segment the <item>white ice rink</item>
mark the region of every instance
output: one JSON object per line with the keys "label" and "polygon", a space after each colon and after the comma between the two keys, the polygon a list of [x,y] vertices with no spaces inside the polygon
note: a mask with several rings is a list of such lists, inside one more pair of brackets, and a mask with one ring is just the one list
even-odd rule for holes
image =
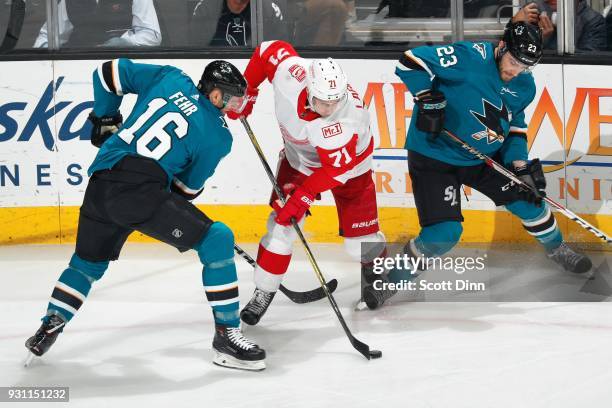
{"label": "white ice rink", "polygon": [[[26,369],[21,366],[26,353],[23,343],[38,327],[53,286],[72,254],[73,246],[26,246],[0,247],[2,329],[0,333],[0,386],[70,386],[70,407],[200,407],[204,408],[307,407],[411,407],[488,407],[612,407],[612,305],[608,302],[576,303],[533,302],[529,303],[469,303],[411,302],[399,299],[377,311],[354,312],[352,306],[360,291],[357,270],[338,245],[314,245],[325,276],[340,281],[335,296],[356,337],[384,353],[382,359],[367,361],[352,349],[326,300],[304,305],[293,304],[280,292],[260,325],[244,329],[247,335],[267,350],[267,370],[257,373],[220,368],[211,364],[212,316],[201,285],[201,269],[195,253],[181,254],[169,247],[151,244],[130,244],[93,289],[78,315],[69,324],[49,353]],[[317,281],[298,246],[285,285],[293,290],[316,288]],[[242,305],[247,302],[253,290],[252,268],[237,257]],[[534,281],[542,289],[549,278],[563,273],[553,269]],[[601,264],[605,254],[594,254],[594,264]],[[243,246],[254,256],[255,245]],[[62,406],[42,403],[34,406]]]}

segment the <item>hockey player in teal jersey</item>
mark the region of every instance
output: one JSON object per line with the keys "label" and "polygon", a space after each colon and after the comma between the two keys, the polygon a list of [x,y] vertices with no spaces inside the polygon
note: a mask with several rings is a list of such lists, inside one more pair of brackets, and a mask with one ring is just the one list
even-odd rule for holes
{"label": "hockey player in teal jersey", "polygon": [[[538,63],[543,51],[540,28],[524,22],[511,22],[506,27],[503,38],[498,44],[483,42],[462,42],[441,46],[425,46],[406,51],[401,57],[395,71],[416,99],[405,147],[408,151],[408,164],[421,230],[418,236],[405,246],[405,252],[412,256],[439,256],[449,251],[458,241],[462,233],[461,201],[459,195],[461,184],[473,187],[520,218],[525,229],[543,245],[550,258],[567,270],[576,273],[583,273],[591,269],[591,261],[585,256],[574,251],[565,243],[550,208],[542,199],[545,195],[546,182],[539,159],[528,161],[525,114],[525,108],[534,100],[535,83],[530,70]],[[483,153],[496,158],[513,171],[523,181],[534,187],[538,193],[522,190],[479,160],[446,135],[446,129]]]}
{"label": "hockey player in teal jersey", "polygon": [[[101,148],[88,171],[90,177],[80,214],[75,252],[52,292],[42,326],[25,344],[33,355],[41,356],[49,349],[65,326],[76,313],[88,295],[93,283],[103,277],[110,261],[118,259],[121,249],[129,234],[136,230],[176,247],[179,251],[196,250],[203,265],[202,280],[207,299],[212,307],[215,324],[213,347],[215,352],[214,363],[233,368],[260,370],[265,368],[265,351],[244,337],[239,326],[239,301],[236,269],[234,263],[234,238],[231,230],[223,223],[212,221],[189,201],[202,192],[205,182],[214,172],[220,160],[230,152],[233,139],[224,118],[226,112],[240,112],[246,104],[246,81],[236,67],[225,61],[214,61],[207,66],[197,87],[181,70],[174,67],[135,63],[125,58],[103,63],[93,74],[94,107],[88,119],[93,123],[91,143]],[[119,110],[123,94],[138,94],[137,102],[124,124]]]}

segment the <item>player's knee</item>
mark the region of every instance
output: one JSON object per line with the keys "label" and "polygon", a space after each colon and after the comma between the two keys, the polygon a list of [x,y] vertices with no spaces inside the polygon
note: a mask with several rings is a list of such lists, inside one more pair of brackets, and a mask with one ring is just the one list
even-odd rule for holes
{"label": "player's knee", "polygon": [[539,207],[532,203],[525,201],[519,200],[506,205],[505,208],[513,214],[520,218],[524,220],[532,219],[536,219],[545,214],[547,209],[546,204]]}
{"label": "player's knee", "polygon": [[276,253],[286,254],[292,252],[292,248],[294,243],[297,238],[297,234],[292,227],[286,227],[278,225],[273,229],[268,231],[261,241],[261,245],[267,249]]}
{"label": "player's knee", "polygon": [[234,234],[228,226],[220,222],[214,222],[204,237],[196,247],[201,262],[205,265],[208,263],[223,259],[233,258],[234,250]]}
{"label": "player's knee", "polygon": [[[442,247],[440,248],[447,252],[458,243],[461,237],[463,230],[462,223],[455,221],[450,222],[446,222],[440,223],[437,229],[439,234]],[[448,246],[448,248],[444,248],[444,246]]]}
{"label": "player's knee", "polygon": [[380,230],[378,232],[359,237],[351,237],[343,239],[346,252],[354,259],[360,262],[370,262],[375,258],[382,254],[386,245],[386,239],[384,235]]}
{"label": "player's knee", "polygon": [[91,282],[97,281],[103,276],[109,265],[109,261],[100,261],[96,262],[84,260],[76,254],[74,254],[71,259],[69,263],[69,267],[86,276],[87,279]]}
{"label": "player's knee", "polygon": [[[267,226],[267,232],[262,241],[280,241],[287,242],[290,246],[297,238],[297,234],[293,226],[287,226],[281,225],[275,222],[276,212],[272,211],[268,219]],[[304,224],[303,218],[298,224],[301,228]]]}
{"label": "player's knee", "polygon": [[439,256],[451,250],[459,241],[463,231],[463,228],[461,223],[457,221],[446,221],[424,227],[419,235],[419,243],[422,248],[418,248],[427,256]]}

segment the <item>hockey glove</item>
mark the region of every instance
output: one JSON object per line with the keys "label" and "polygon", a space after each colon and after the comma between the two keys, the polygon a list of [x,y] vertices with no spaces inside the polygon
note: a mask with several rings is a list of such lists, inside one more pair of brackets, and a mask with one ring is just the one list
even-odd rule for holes
{"label": "hockey glove", "polygon": [[445,109],[447,102],[444,94],[439,91],[433,91],[421,96],[419,96],[414,98],[414,102],[418,107],[416,122],[416,128],[424,132],[431,133],[437,136],[443,129],[445,117]]}
{"label": "hockey glove", "polygon": [[273,207],[277,214],[275,221],[280,225],[287,226],[291,225],[292,217],[298,222],[302,219],[314,201],[315,197],[310,193],[299,187],[289,196],[287,196],[287,200],[284,206],[280,200],[273,201]]}
{"label": "hockey glove", "polygon": [[93,125],[91,133],[91,143],[98,148],[114,133],[118,131],[118,129],[122,124],[123,118],[119,111],[115,116],[106,116],[96,117],[93,111],[89,114],[88,119]]}
{"label": "hockey glove", "polygon": [[259,92],[258,88],[247,87],[245,98],[247,99],[246,105],[244,107],[241,112],[229,111],[226,113],[229,118],[233,120],[236,120],[242,117],[247,117],[251,114]]}
{"label": "hockey glove", "polygon": [[546,181],[541,164],[539,159],[536,158],[529,163],[527,163],[519,167],[514,167],[514,172],[519,179],[532,188],[528,188],[519,186],[519,194],[524,200],[541,207],[542,200],[546,195]]}

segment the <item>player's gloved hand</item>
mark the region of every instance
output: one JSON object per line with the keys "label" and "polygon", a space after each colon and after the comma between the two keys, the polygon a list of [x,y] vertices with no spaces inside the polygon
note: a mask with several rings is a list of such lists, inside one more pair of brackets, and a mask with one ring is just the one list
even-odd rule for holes
{"label": "player's gloved hand", "polygon": [[236,120],[242,117],[247,117],[251,114],[258,95],[259,89],[257,88],[247,87],[246,94],[245,96],[247,100],[247,102],[241,112],[229,111],[225,114],[232,120]]}
{"label": "player's gloved hand", "polygon": [[439,91],[432,91],[414,98],[414,102],[418,107],[416,122],[416,128],[424,132],[431,133],[437,136],[443,129],[445,117],[445,109],[447,102],[444,94]]}
{"label": "player's gloved hand", "polygon": [[519,186],[519,193],[522,199],[541,207],[542,198],[546,197],[546,180],[544,175],[542,166],[539,159],[536,158],[529,163],[525,163],[522,165],[514,167],[514,172],[521,181],[532,187],[532,189],[525,188]]}
{"label": "player's gloved hand", "polygon": [[291,219],[294,218],[298,222],[302,219],[314,201],[315,196],[300,187],[298,187],[291,195],[287,195],[287,201],[283,207],[281,200],[277,200],[273,203],[273,207],[277,214],[275,219],[276,223],[285,226],[291,225]]}
{"label": "player's gloved hand", "polygon": [[122,116],[119,111],[115,116],[107,116],[97,117],[93,111],[89,114],[88,119],[93,125],[91,133],[91,143],[98,148],[114,133],[115,133],[122,124],[123,120]]}

